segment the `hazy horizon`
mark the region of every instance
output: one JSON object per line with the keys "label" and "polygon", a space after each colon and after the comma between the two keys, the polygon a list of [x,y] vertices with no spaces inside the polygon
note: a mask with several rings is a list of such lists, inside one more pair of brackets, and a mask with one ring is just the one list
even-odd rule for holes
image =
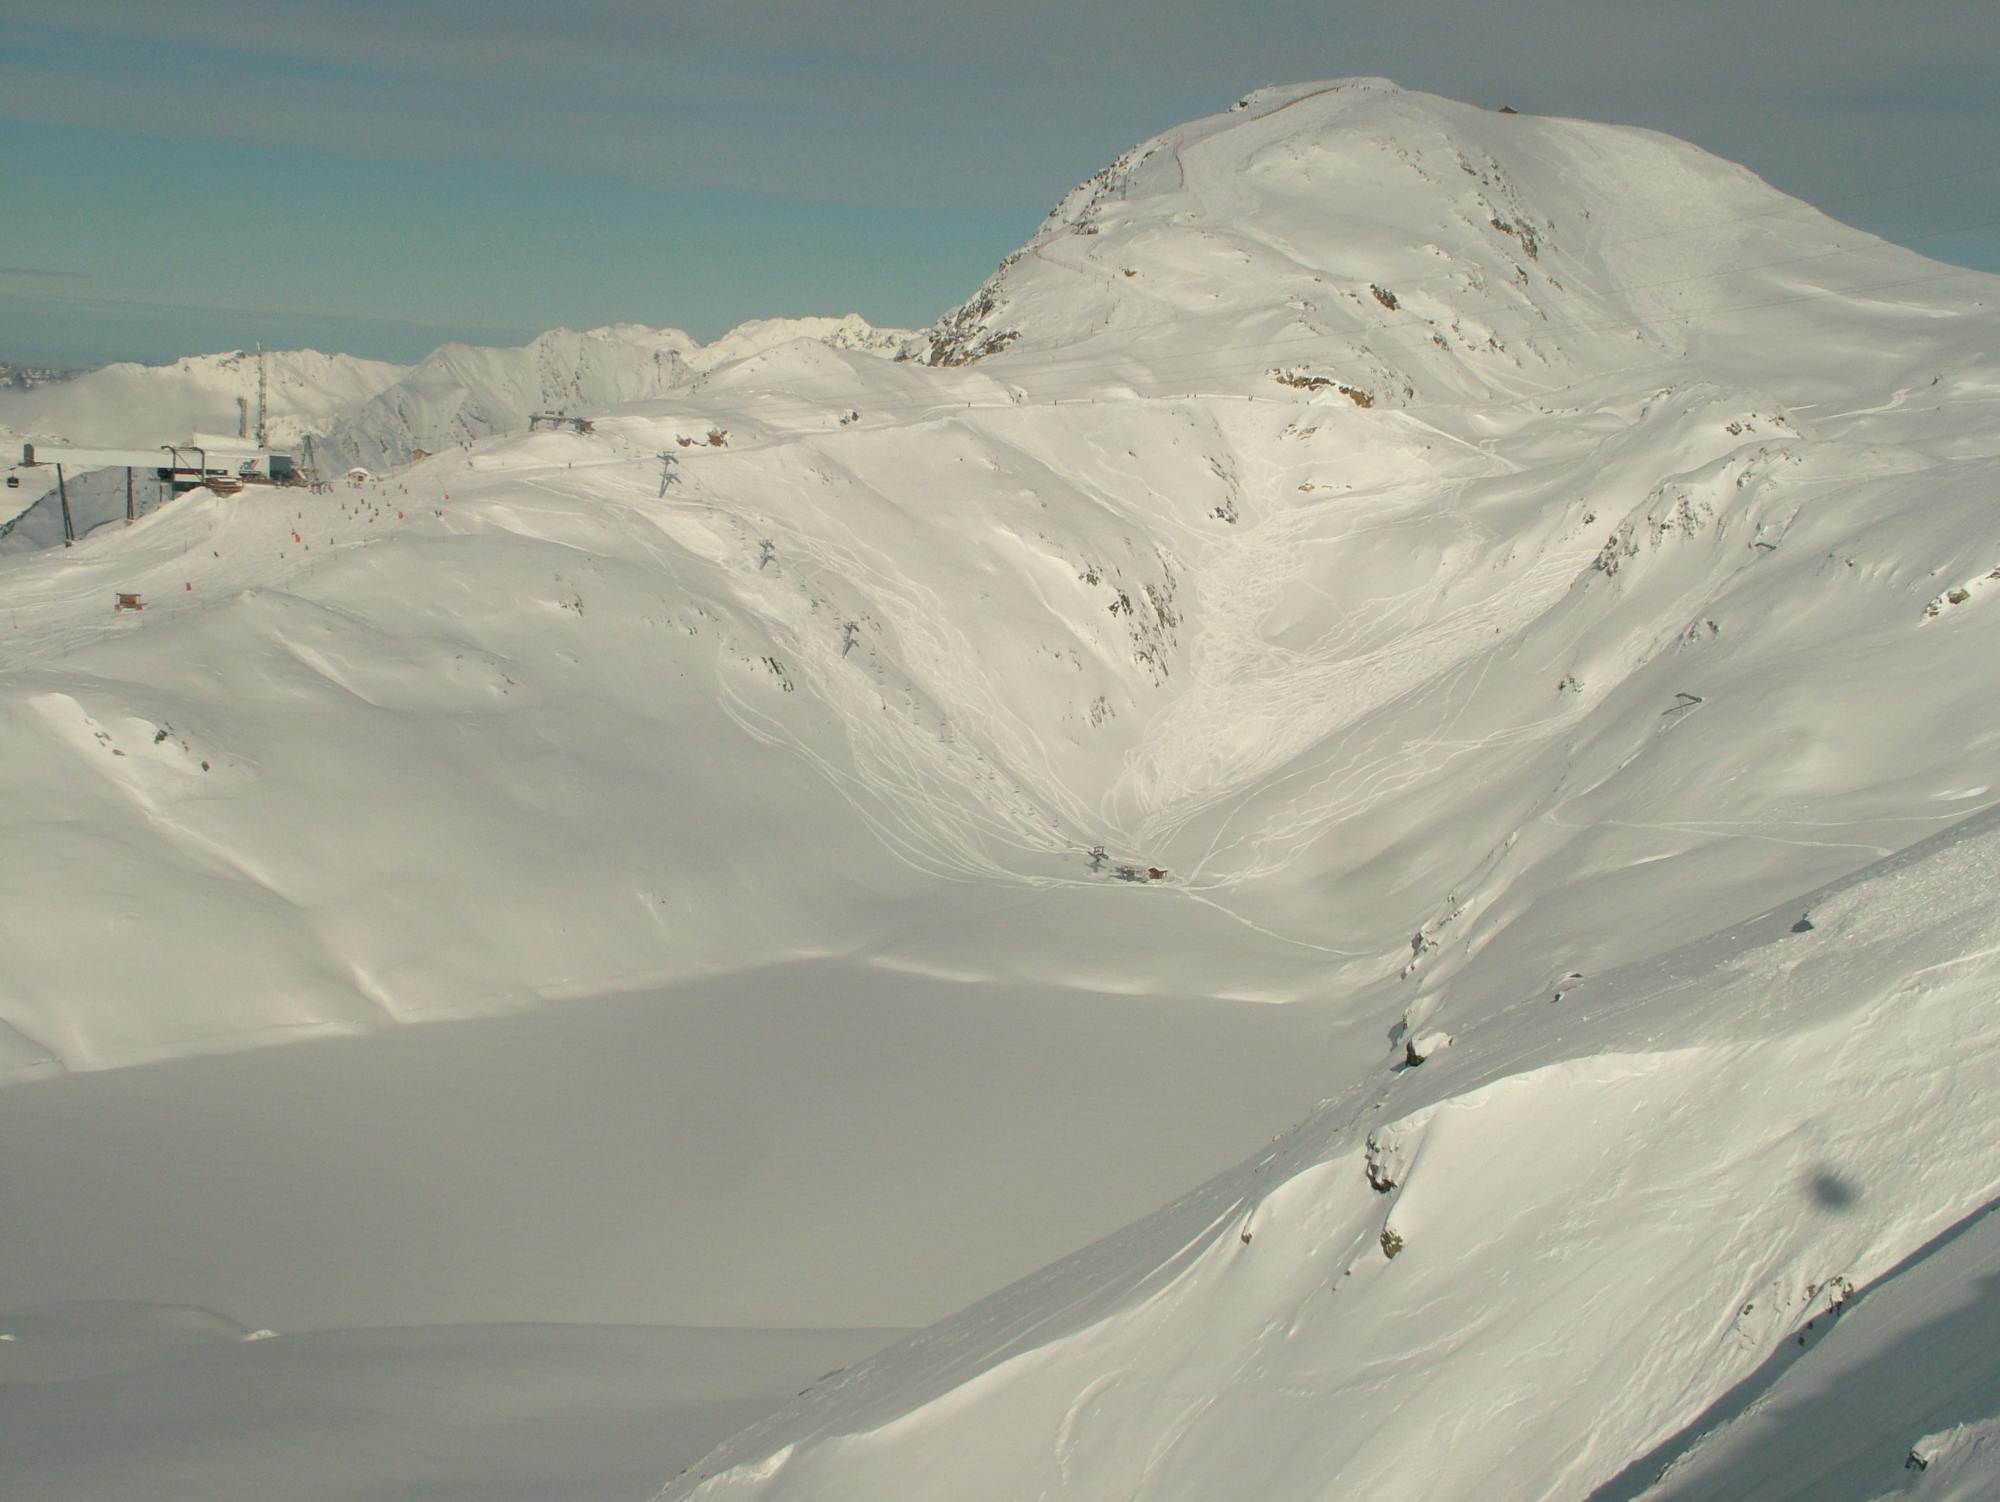
{"label": "hazy horizon", "polygon": [[22,209],[0,221],[0,361],[77,368],[123,359],[157,362],[264,341],[410,362],[442,342],[519,343],[550,327],[635,322],[712,337],[751,317],[856,313],[878,325],[922,325],[965,298],[1068,189],[1134,144],[1268,84],[1368,74],[1455,98],[1664,130],[1738,162],[1844,221],[1949,263],[2000,269],[2000,225],[1984,207],[2000,177],[2000,35],[1969,5],[1893,14],[1845,0],[1793,0],[1752,27],[1714,0],[1631,16],[1581,13],[1567,0],[1535,0],[1502,14],[1459,0],[1423,0],[1392,15],[1327,13],[1303,0],[1263,0],[1223,15],[1198,5],[1121,0],[994,17],[965,8],[874,0],[833,13],[793,0],[747,10],[705,2],[656,11],[590,0],[555,15],[516,0],[470,5],[191,0],[163,13],[97,0],[15,0],[0,95],[11,148],[0,160],[0,188]]}

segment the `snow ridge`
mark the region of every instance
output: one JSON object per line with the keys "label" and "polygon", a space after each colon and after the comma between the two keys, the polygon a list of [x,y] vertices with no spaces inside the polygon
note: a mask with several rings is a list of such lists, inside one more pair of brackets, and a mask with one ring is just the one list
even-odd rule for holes
{"label": "snow ridge", "polygon": [[853,314],[843,318],[773,319],[745,323],[706,347],[679,330],[620,325],[579,333],[564,329],[549,331],[517,350],[445,345],[365,403],[336,417],[322,433],[326,451],[338,461],[380,470],[405,466],[418,454],[458,448],[487,436],[524,431],[536,412],[595,414],[620,404],[658,398],[690,384],[700,374],[801,338],[838,348],[891,356],[906,336],[874,329]]}

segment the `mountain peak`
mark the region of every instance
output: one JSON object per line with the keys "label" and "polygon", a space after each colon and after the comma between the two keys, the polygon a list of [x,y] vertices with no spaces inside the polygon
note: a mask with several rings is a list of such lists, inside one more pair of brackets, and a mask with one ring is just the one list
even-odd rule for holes
{"label": "mountain peak", "polygon": [[1655,131],[1501,112],[1365,78],[1258,90],[1230,109],[1144,141],[1065,195],[1032,238],[965,302],[928,331],[930,364],[967,364],[1001,353],[1071,353],[1111,365],[1143,352],[1191,390],[1236,390],[1276,370],[1367,391],[1373,403],[1472,398],[1561,384],[1592,368],[1683,351],[1717,332],[1716,317],[1741,306],[1921,277],[1928,264],[1780,194],[1745,169]]}

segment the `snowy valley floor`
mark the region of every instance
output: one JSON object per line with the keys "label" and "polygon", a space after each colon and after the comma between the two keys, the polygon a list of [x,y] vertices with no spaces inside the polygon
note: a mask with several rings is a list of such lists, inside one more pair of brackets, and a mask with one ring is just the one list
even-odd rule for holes
{"label": "snowy valley floor", "polygon": [[941,982],[832,961],[796,964],[654,994],[49,1080],[0,1091],[0,1335],[0,1434],[10,1499],[518,1497],[635,1498],[812,1380],[1121,1224],[1242,1156],[1314,1106],[1343,1048],[1318,1010]]}
{"label": "snowy valley floor", "polygon": [[0,1422],[5,1426],[7,1495],[25,1502],[153,1502],[166,1497],[232,1502],[346,1502],[350,1499],[507,1502],[636,1497],[783,1398],[882,1344],[883,1332],[690,1330],[665,1327],[510,1325],[316,1331],[246,1342],[240,1329],[204,1312],[155,1306],[65,1306],[8,1322],[18,1342],[39,1346],[43,1364],[0,1379]]}

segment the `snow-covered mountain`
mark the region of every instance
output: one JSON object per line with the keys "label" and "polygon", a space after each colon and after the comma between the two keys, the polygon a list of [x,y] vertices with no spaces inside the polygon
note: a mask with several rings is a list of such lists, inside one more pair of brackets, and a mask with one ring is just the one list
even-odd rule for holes
{"label": "snow-covered mountain", "polygon": [[[62,546],[64,531],[54,475],[50,467],[16,468],[24,440],[131,449],[187,442],[193,433],[234,434],[256,415],[260,361],[253,351],[191,356],[160,367],[121,362],[57,379],[0,384],[0,445],[9,488],[0,493],[0,555]],[[407,367],[309,350],[265,352],[267,426],[274,444],[289,446],[370,398],[404,374]],[[122,468],[76,472],[68,476],[73,527],[80,535],[126,515],[126,483]],[[150,476],[139,477],[133,499],[138,510],[152,509],[168,492]]]}
{"label": "snow-covered mountain", "polygon": [[[193,498],[69,551],[2,563],[5,835],[0,1059],[19,1076],[563,1002],[785,963],[968,984],[1300,1004],[1327,1016],[1322,1112],[1264,1154],[1153,1218],[814,1391],[680,1480],[670,1496],[1635,1496],[1684,1441],[1718,1459],[1760,1443],[1730,1397],[1836,1389],[1870,1320],[1925,1320],[1949,1292],[1857,1294],[1935,1261],[1936,1241],[1997,1192],[1990,1089],[1999,582],[1999,285],[1854,233],[1690,146],[1646,132],[1489,112],[1365,80],[1268,91],[1139,147],[1065,199],[1035,239],[917,345],[761,336],[706,365],[658,335],[651,367],[570,351],[553,368],[621,373],[568,402],[534,359],[439,357],[364,407],[383,454],[468,423],[426,463],[330,497]],[[595,433],[475,435],[507,403],[593,406]],[[1974,1382],[1958,1415],[1898,1411],[1892,1451],[2000,1412]],[[1985,1441],[1934,1442],[1941,1476]],[[1889,1490],[1857,1466],[1832,1496]]]}
{"label": "snow-covered mountain", "polygon": [[743,324],[706,347],[679,330],[620,325],[583,332],[555,329],[516,349],[445,345],[369,399],[337,414],[321,431],[329,459],[375,469],[401,467],[419,452],[435,453],[493,435],[525,431],[532,413],[593,413],[607,406],[658,398],[690,383],[700,373],[796,339],[817,340],[835,348],[893,355],[909,335],[876,329],[851,314],[843,318],[768,319]]}
{"label": "snow-covered mountain", "polygon": [[0,388],[27,390],[72,379],[83,372],[79,370],[42,366],[27,366],[0,360]]}
{"label": "snow-covered mountain", "polygon": [[[525,431],[531,414],[550,411],[581,414],[685,387],[711,369],[800,338],[884,356],[903,355],[915,336],[847,317],[752,320],[705,346],[680,330],[621,325],[583,332],[555,329],[520,347],[444,345],[412,368],[300,350],[267,353],[268,427],[274,444],[296,449],[312,434],[322,472],[336,473],[353,464],[384,470],[407,466],[415,457],[503,433]],[[61,383],[25,384],[0,392],[0,438],[16,445],[25,437],[119,447],[186,441],[191,432],[230,433],[256,409],[258,370],[254,354],[236,353],[185,358],[169,366],[111,365]],[[64,537],[52,477],[46,469],[8,471],[19,483],[0,504],[0,553],[58,546]],[[72,518],[79,534],[125,515],[123,471],[87,471],[71,477]],[[160,487],[148,484],[138,506],[150,510]]]}
{"label": "snow-covered mountain", "polygon": [[[1493,115],[1365,83],[1277,92],[1141,147],[1065,201],[1041,236],[935,332],[930,354],[1046,397],[1077,381],[1099,448],[1146,460],[1112,415],[1175,391],[1234,437],[1156,488],[1154,538],[1199,525],[1189,492],[1228,487],[1209,514],[1242,530],[1146,599],[1179,682],[1094,793],[1187,888],[1327,954],[1327,984],[1387,1034],[1366,1069],[1330,1068],[1327,1107],[1267,1152],[1148,1220],[817,1389],[681,1478],[667,1497],[1877,1497],[1936,1465],[1950,1496],[1993,1496],[2000,1381],[1984,1354],[1942,1372],[1934,1342],[1983,1353],[1995,1330],[1978,1292],[1992,1249],[1957,1242],[2000,1194],[1991,1001],[2000,982],[1992,679],[2000,536],[1993,513],[1994,285],[1866,240],[1687,147],[1632,131]],[[1311,392],[1281,421],[1260,418],[1253,359],[1271,385]]]}
{"label": "snow-covered mountain", "polygon": [[[705,346],[681,330],[622,324],[586,331],[552,330],[519,347],[443,345],[413,367],[304,350],[266,352],[268,426],[274,443],[295,447],[308,432],[331,444],[335,457],[382,468],[404,466],[415,449],[437,450],[524,428],[531,412],[574,411],[658,396],[710,369],[799,338],[894,357],[913,337],[905,331],[876,329],[857,316],[751,320]],[[235,433],[243,410],[256,411],[259,360],[253,352],[237,351],[184,358],[169,365],[114,364],[78,374],[0,384],[0,433],[99,446],[144,447],[186,440],[191,432]]]}
{"label": "snow-covered mountain", "polygon": [[[239,428],[239,398],[255,419],[259,358],[250,351],[187,357],[168,365],[111,364],[61,381],[0,389],[0,431],[93,446],[129,448],[186,441],[192,431],[234,433]],[[407,366],[306,349],[265,353],[268,424],[275,442],[292,443],[351,406],[362,403],[405,374]]]}

